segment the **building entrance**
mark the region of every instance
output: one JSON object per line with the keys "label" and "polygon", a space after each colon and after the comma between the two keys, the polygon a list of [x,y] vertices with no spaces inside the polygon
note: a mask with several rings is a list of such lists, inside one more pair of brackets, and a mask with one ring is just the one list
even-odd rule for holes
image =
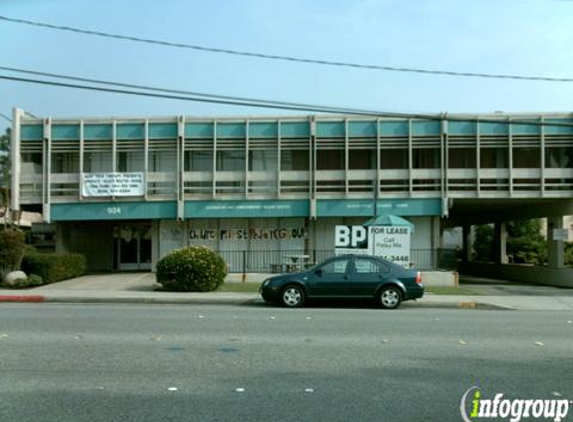
{"label": "building entrance", "polygon": [[114,231],[114,242],[116,247],[118,270],[123,271],[151,270],[152,262],[152,226],[149,224],[124,224],[115,226]]}

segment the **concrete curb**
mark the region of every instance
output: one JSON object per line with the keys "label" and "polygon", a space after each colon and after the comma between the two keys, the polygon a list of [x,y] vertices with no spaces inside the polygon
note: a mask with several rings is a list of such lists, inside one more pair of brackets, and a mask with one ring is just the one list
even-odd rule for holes
{"label": "concrete curb", "polygon": [[[124,298],[120,297],[78,297],[70,296],[68,297],[49,297],[45,298],[45,303],[72,303],[103,304],[107,303],[116,304],[178,304],[182,305],[186,304],[191,305],[234,305],[236,306],[252,304],[256,303],[259,299],[233,298],[183,298],[139,297]],[[264,303],[261,299],[259,303]]]}
{"label": "concrete curb", "polygon": [[[168,297],[112,297],[108,296],[104,297],[72,295],[0,295],[0,302],[19,302],[24,303],[28,302],[39,303],[63,303],[76,304],[80,303],[93,304],[148,304],[171,305],[225,305],[236,306],[265,305],[265,302],[259,297],[248,296],[246,295],[235,297]],[[495,305],[486,302],[468,301],[438,301],[434,302],[418,301],[403,302],[402,307],[409,309],[450,309],[473,310],[515,310],[514,308]]]}
{"label": "concrete curb", "polygon": [[40,303],[45,302],[45,297],[40,295],[0,295],[0,302],[31,302]]}

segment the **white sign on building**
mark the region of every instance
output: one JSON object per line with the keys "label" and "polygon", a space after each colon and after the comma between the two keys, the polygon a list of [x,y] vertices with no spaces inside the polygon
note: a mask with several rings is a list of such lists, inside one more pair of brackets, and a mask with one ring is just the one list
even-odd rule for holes
{"label": "white sign on building", "polygon": [[144,175],[141,171],[137,173],[82,173],[81,178],[82,195],[85,197],[107,197],[114,196],[118,197],[127,196],[143,196],[145,190]]}
{"label": "white sign on building", "polygon": [[410,227],[404,226],[370,226],[369,231],[374,255],[403,266],[408,267],[410,263],[410,244],[411,236]]}
{"label": "white sign on building", "polygon": [[389,261],[403,266],[408,267],[410,263],[410,249],[411,231],[410,227],[404,226],[372,226],[368,227],[358,226],[349,226],[337,225],[335,228],[335,255],[350,254],[362,254],[378,256]]}
{"label": "white sign on building", "polygon": [[553,240],[556,241],[569,241],[570,236],[570,232],[568,229],[564,228],[559,228],[561,229],[553,229]]}

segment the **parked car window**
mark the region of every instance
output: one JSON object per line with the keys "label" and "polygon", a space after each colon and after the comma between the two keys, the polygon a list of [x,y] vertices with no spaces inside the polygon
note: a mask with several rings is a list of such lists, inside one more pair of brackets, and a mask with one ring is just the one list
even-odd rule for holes
{"label": "parked car window", "polygon": [[386,268],[377,262],[370,259],[355,259],[354,263],[355,265],[355,269],[356,273],[365,273],[367,274],[372,273],[376,273],[385,272]]}
{"label": "parked car window", "polygon": [[328,274],[338,274],[345,273],[348,265],[349,259],[339,259],[330,262],[322,267],[322,269],[323,273]]}

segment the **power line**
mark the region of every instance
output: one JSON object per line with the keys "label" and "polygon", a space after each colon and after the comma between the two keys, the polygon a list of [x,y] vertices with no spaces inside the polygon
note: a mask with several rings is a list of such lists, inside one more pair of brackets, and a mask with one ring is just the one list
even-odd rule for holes
{"label": "power line", "polygon": [[0,75],[0,79],[54,86],[104,92],[161,98],[221,104],[240,106],[255,107],[300,111],[309,111],[331,113],[344,113],[366,115],[370,116],[376,114],[373,112],[365,112],[355,111],[353,112],[349,109],[339,109],[327,107],[311,106],[300,106],[280,105],[276,103],[253,102],[237,100],[231,100],[185,95],[165,94],[110,88],[57,82],[44,80],[33,79]]}
{"label": "power line", "polygon": [[180,43],[134,36],[123,35],[74,27],[55,25],[41,22],[12,18],[0,15],[0,20],[15,23],[83,34],[142,43],[194,50],[198,51],[264,59],[331,66],[362,69],[425,74],[434,75],[497,79],[554,82],[573,82],[573,78],[563,77],[530,76],[471,72],[461,72],[444,70],[413,68],[336,61],[281,55],[268,54],[223,48],[211,47],[193,44]]}
{"label": "power line", "polygon": [[12,123],[12,119],[11,119],[4,114],[2,113],[0,113],[0,116],[9,122]]}
{"label": "power line", "polygon": [[336,112],[340,112],[341,107],[331,107],[320,105],[316,105],[292,102],[278,101],[259,99],[246,97],[242,97],[204,93],[192,91],[169,89],[152,86],[148,86],[101,80],[68,75],[57,74],[26,69],[8,67],[0,66],[0,70],[4,70],[19,73],[29,74],[39,76],[45,76],[53,78],[100,84],[125,88],[130,88],[175,94],[182,94],[210,98],[227,100],[246,101],[256,103],[283,105],[302,107],[304,111],[309,107],[317,107],[323,109],[331,108]]}
{"label": "power line", "polygon": [[[296,111],[305,111],[325,113],[332,113],[385,118],[420,119],[420,120],[474,122],[537,126],[573,127],[573,123],[532,121],[528,120],[506,120],[490,118],[465,117],[442,114],[423,114],[384,112],[349,108],[325,106],[308,104],[261,100],[255,100],[238,97],[213,96],[204,92],[201,96],[182,94],[187,91],[169,90],[173,93],[148,92],[162,89],[158,88],[148,87],[137,85],[139,90],[132,90],[67,83],[10,76],[0,74],[0,79],[51,86],[130,95],[159,98],[239,106]],[[109,82],[99,81],[96,83],[105,84]],[[176,91],[182,93],[175,95]],[[66,76],[58,75],[64,78]]]}

